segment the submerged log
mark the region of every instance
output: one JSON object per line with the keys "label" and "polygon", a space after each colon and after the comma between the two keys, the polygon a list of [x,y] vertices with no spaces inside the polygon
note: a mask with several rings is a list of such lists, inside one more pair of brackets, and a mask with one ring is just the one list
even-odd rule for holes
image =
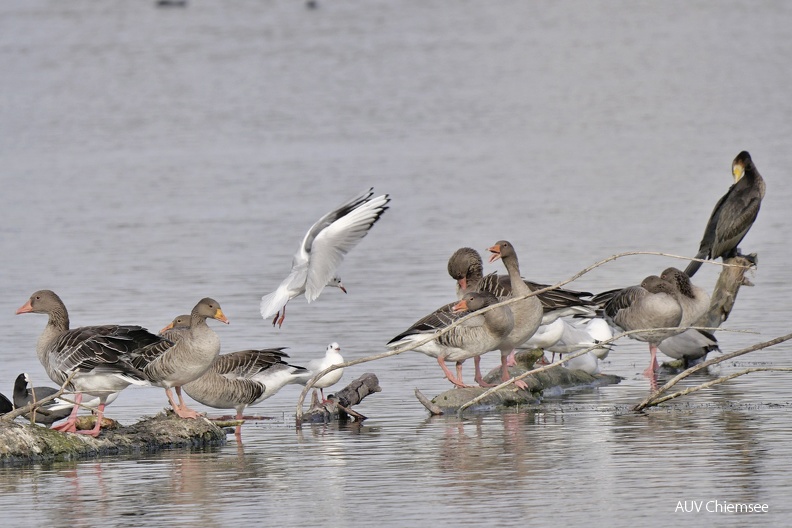
{"label": "submerged log", "polygon": [[225,432],[207,419],[182,419],[170,412],[141,420],[133,425],[110,431],[103,430],[98,438],[72,433],[63,433],[41,426],[11,422],[0,422],[0,465],[13,465],[40,462],[66,461],[93,458],[107,455],[149,453],[167,449],[202,447],[223,445],[227,441]]}
{"label": "submerged log", "polygon": [[365,416],[351,409],[351,407],[360,403],[364,398],[373,393],[381,392],[377,376],[372,373],[365,373],[337,393],[328,396],[328,402],[323,403],[319,401],[316,392],[314,392],[311,405],[307,412],[303,414],[301,421],[309,423],[328,423],[332,421],[347,421],[351,418],[359,421],[366,420]]}
{"label": "submerged log", "polygon": [[[542,395],[552,391],[553,395],[568,391],[618,383],[623,379],[618,376],[604,374],[592,375],[582,371],[564,368],[560,367],[527,376],[523,381],[528,385],[528,389],[520,389],[514,384],[492,393],[472,408],[474,410],[500,410],[510,407],[540,403]],[[478,387],[449,389],[429,401],[430,405],[421,400],[426,398],[416,388],[416,395],[423,405],[433,414],[451,414],[457,412],[461,406],[484,393],[486,389]],[[543,350],[537,349],[518,352],[515,357],[518,365],[510,368],[510,374],[515,377],[532,369],[536,361],[543,356]],[[483,377],[487,383],[501,383],[501,370],[499,366]]]}

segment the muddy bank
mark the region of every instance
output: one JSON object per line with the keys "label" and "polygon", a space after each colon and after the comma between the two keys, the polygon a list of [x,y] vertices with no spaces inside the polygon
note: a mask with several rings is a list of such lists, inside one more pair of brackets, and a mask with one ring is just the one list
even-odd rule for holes
{"label": "muddy bank", "polygon": [[224,445],[226,441],[226,433],[218,426],[206,419],[182,419],[169,412],[145,419],[130,426],[102,432],[98,438],[70,433],[66,434],[40,426],[13,422],[0,422],[0,465],[12,465],[45,462],[67,461],[93,458],[110,455],[119,455],[157,452],[162,450]]}

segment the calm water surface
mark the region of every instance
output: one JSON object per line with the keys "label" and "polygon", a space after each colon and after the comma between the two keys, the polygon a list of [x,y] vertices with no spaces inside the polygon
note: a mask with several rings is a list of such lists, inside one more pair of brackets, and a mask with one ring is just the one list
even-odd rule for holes
{"label": "calm water surface", "polygon": [[[219,299],[232,324],[216,326],[225,350],[286,345],[295,364],[305,364],[335,340],[349,359],[381,352],[388,339],[455,295],[445,261],[461,245],[483,249],[504,237],[516,244],[525,276],[538,281],[560,281],[601,258],[632,249],[693,255],[712,207],[730,184],[730,162],[740,150],[749,149],[769,188],[759,219],[741,248],[760,254],[753,288],[743,288],[725,328],[755,333],[720,333],[721,348],[728,352],[789,332],[788,234],[792,123],[792,6],[779,2],[370,2],[324,1],[313,11],[294,1],[193,1],[186,9],[156,9],[152,2],[12,1],[0,5],[0,126],[2,267],[0,388],[7,395],[18,372],[29,371],[38,384],[49,384],[33,350],[45,318],[13,315],[35,289],[57,290],[70,309],[72,324],[137,323],[156,330],[206,295]],[[253,525],[304,526],[548,525],[609,526],[789,525],[792,447],[788,375],[755,373],[639,416],[628,409],[648,393],[646,344],[623,342],[602,369],[625,378],[619,385],[546,398],[540,408],[495,414],[431,418],[412,396],[416,386],[431,396],[449,388],[435,362],[416,352],[347,369],[344,381],[375,371],[383,389],[358,408],[371,418],[362,425],[292,427],[298,388],[289,386],[257,408],[273,420],[245,424],[242,443],[199,452],[0,469],[0,510],[16,526]],[[350,294],[328,291],[314,304],[293,300],[283,329],[274,329],[258,317],[258,299],[279,284],[306,229],[322,213],[369,186],[392,195],[392,207],[339,270]],[[613,261],[572,284],[591,292],[627,285],[678,262],[643,255]],[[158,412],[167,404],[162,389],[126,390],[108,410],[124,424]],[[762,516],[674,513],[679,501],[766,502],[771,512]],[[754,365],[790,366],[786,343],[723,366],[714,375]],[[712,289],[718,268],[705,265],[695,279]]]}

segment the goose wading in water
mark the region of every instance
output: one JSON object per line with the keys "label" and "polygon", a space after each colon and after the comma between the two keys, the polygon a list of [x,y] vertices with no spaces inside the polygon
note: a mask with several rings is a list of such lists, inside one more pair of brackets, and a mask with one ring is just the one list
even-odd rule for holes
{"label": "goose wading in water", "polygon": [[[180,393],[182,386],[201,377],[211,366],[220,352],[220,340],[216,333],[207,325],[207,319],[211,318],[229,324],[218,302],[208,297],[199,301],[191,311],[189,327],[176,342],[164,339],[160,342],[136,351],[132,364],[140,369],[151,383],[164,388],[169,401],[175,413],[182,418],[197,418],[200,414],[186,406]],[[174,399],[171,388],[175,389],[178,399],[178,404]]]}
{"label": "goose wading in water", "polygon": [[[532,296],[509,305],[513,314],[514,322],[513,328],[498,347],[501,353],[501,381],[508,381],[511,377],[508,366],[514,365],[514,355],[516,348],[532,337],[542,322],[543,312],[543,307],[537,296]],[[532,293],[532,289],[525,283],[520,274],[519,264],[516,252],[512,244],[502,239],[488,249],[492,254],[490,262],[501,259],[507,270],[511,285],[511,298],[519,297]],[[521,388],[527,388],[527,384],[521,380],[514,383]]]}
{"label": "goose wading in water", "polygon": [[[487,291],[497,296],[500,300],[504,300],[511,295],[511,281],[508,275],[500,275],[494,272],[484,276],[482,256],[476,250],[468,247],[463,247],[454,252],[449,259],[447,267],[449,275],[456,281],[457,297],[461,298],[463,294],[469,291]],[[593,296],[590,292],[582,292],[558,288],[537,295],[543,307],[542,325],[549,325],[560,317],[573,315],[593,317],[595,313],[593,309],[594,303],[584,298]],[[532,291],[546,288],[548,285],[538,283],[523,279]]]}
{"label": "goose wading in water", "polygon": [[71,329],[67,310],[62,300],[52,290],[41,290],[32,294],[30,298],[16,313],[39,313],[48,315],[48,322],[36,345],[37,355],[48,376],[60,387],[73,375],[67,388],[75,392],[75,403],[81,404],[86,394],[93,399],[97,408],[96,424],[92,430],[79,431],[75,428],[79,405],[75,405],[69,417],[64,423],[56,425],[53,429],[65,432],[75,432],[95,436],[99,434],[105,406],[122,390],[131,384],[144,386],[149,384],[144,374],[131,363],[132,353],[144,347],[161,342],[162,338],[139,326],[131,325],[114,325],[88,326]]}
{"label": "goose wading in water", "polygon": [[[244,350],[217,356],[208,370],[199,378],[182,386],[183,391],[201,404],[218,409],[236,409],[235,419],[255,419],[243,415],[245,408],[259,403],[275,394],[284,386],[291,383],[301,383],[308,373],[307,369],[289,364],[284,361],[289,356],[280,348],[254,350]],[[181,339],[189,329],[190,315],[180,315],[161,331],[161,335],[175,342]],[[241,435],[241,425],[237,425],[235,435]],[[231,418],[224,416],[219,419]]]}
{"label": "goose wading in water", "polygon": [[[725,260],[739,254],[738,246],[756,220],[765,191],[765,183],[747,151],[741,151],[731,163],[734,183],[716,204],[707,223],[696,258],[713,260],[719,257]],[[691,261],[685,272],[690,278],[700,269],[701,262]]]}
{"label": "goose wading in water", "polygon": [[[515,325],[511,309],[507,306],[500,306],[470,318],[439,337],[421,345],[414,350],[435,358],[450,382],[458,387],[468,387],[462,380],[462,363],[469,358],[476,358],[489,351],[496,350]],[[389,341],[387,345],[392,348],[409,345],[422,340],[448,327],[471,312],[475,312],[498,302],[498,298],[488,292],[467,292],[459,302],[446,305],[423,317],[409,328]],[[456,376],[448,368],[445,361],[452,361],[456,363]],[[483,380],[477,380],[484,387]]]}
{"label": "goose wading in water", "polygon": [[[307,366],[308,374],[297,381],[305,385],[311,377],[332,366],[343,363],[344,359],[340,353],[341,349],[337,342],[333,342],[327,346],[325,354],[322,358],[317,358],[310,361]],[[324,396],[323,390],[337,383],[342,378],[344,368],[339,368],[327,373],[323,376],[313,385],[314,389],[319,389],[322,404],[328,401]]]}
{"label": "goose wading in water", "polygon": [[650,366],[642,372],[645,376],[653,378],[658,367],[656,359],[658,343],[681,331],[673,328],[679,326],[682,319],[683,311],[676,297],[674,286],[654,274],[645,278],[640,285],[628,287],[617,291],[604,306],[605,316],[609,323],[624,331],[641,330],[647,331],[629,334],[630,338],[650,343]]}
{"label": "goose wading in water", "polygon": [[[30,381],[30,376],[26,373],[21,373],[15,380],[13,396],[14,404],[14,408],[21,408],[57,393],[59,389],[44,386],[34,387],[29,387]],[[32,413],[35,422],[41,424],[50,425],[55,422],[68,417],[73,409],[75,404],[56,398],[46,403],[33,412],[25,414],[25,418],[30,418]]]}
{"label": "goose wading in water", "polygon": [[274,315],[273,325],[281,326],[285,318],[286,303],[303,293],[309,303],[317,299],[326,285],[338,287],[346,291],[336,274],[337,269],[346,254],[361,241],[386,210],[390,199],[387,194],[372,198],[373,188],[357,196],[323,216],[308,230],[298,250],[293,256],[291,272],[275,291],[262,297],[260,307],[261,316],[266,319]]}

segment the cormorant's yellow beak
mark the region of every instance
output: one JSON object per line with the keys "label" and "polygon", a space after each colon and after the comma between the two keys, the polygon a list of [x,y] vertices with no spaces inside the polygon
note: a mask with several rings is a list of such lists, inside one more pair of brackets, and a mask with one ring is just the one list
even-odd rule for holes
{"label": "cormorant's yellow beak", "polygon": [[736,183],[744,176],[745,170],[744,166],[740,163],[735,163],[733,166],[733,171],[734,183]]}

